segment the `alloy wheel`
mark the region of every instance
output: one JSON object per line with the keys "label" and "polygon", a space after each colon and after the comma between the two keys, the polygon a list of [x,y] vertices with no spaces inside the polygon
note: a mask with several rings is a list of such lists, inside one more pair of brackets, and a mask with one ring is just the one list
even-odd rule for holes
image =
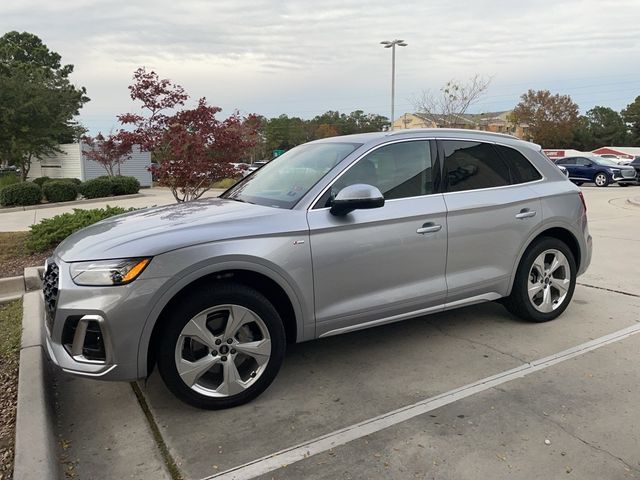
{"label": "alloy wheel", "polygon": [[595,178],[595,184],[600,187],[605,186],[607,182],[607,178],[605,174],[599,173]]}
{"label": "alloy wheel", "polygon": [[544,251],[535,258],[530,270],[528,280],[528,297],[533,307],[540,312],[544,313],[548,313],[556,309],[562,305],[566,298],[571,284],[571,269],[568,261],[565,255],[560,251],[556,249],[550,249]]}
{"label": "alloy wheel", "polygon": [[255,383],[264,372],[271,356],[271,339],[264,321],[254,312],[242,306],[230,304],[216,306],[202,311],[189,320],[182,329],[175,346],[175,363],[178,375],[189,388],[207,397],[229,397],[239,394]]}

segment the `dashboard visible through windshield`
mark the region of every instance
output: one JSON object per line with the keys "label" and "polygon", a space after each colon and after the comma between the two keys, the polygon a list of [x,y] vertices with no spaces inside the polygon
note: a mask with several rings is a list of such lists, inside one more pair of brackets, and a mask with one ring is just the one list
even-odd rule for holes
{"label": "dashboard visible through windshield", "polygon": [[268,163],[223,194],[222,198],[273,207],[290,209],[323,177],[335,166],[361,145],[353,143],[312,143],[299,146],[292,149]]}

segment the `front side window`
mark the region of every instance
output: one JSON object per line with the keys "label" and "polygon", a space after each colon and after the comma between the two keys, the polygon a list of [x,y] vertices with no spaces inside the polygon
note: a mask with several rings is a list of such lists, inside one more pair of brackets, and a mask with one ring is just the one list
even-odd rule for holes
{"label": "front side window", "polygon": [[587,166],[592,165],[593,162],[586,158],[581,157],[577,157],[579,158],[576,158],[576,165],[581,166]]}
{"label": "front side window", "polygon": [[434,170],[429,141],[420,140],[395,143],[383,146],[368,154],[359,160],[343,175],[337,179],[326,196],[319,203],[319,207],[330,206],[331,200],[341,189],[354,184],[368,184],[378,188],[386,200],[405,198],[431,194],[434,190]]}
{"label": "front side window", "polygon": [[222,198],[280,208],[292,208],[319,180],[348,155],[361,145],[352,143],[312,143],[301,145],[290,150],[268,163],[225,193]]}
{"label": "front side window", "polygon": [[506,163],[491,144],[472,141],[443,140],[445,174],[447,179],[449,192],[454,192],[503,186],[510,185],[509,169]]}

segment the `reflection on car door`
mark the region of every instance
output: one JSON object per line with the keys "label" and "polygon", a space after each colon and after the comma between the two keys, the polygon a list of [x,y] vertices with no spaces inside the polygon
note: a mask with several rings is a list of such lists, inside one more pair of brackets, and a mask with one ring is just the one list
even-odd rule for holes
{"label": "reflection on car door", "polygon": [[466,141],[442,140],[439,148],[443,155],[446,187],[444,198],[447,207],[448,247],[446,278],[448,286],[447,305],[477,296],[477,300],[491,300],[506,294],[517,257],[523,243],[542,221],[541,203],[534,191],[524,183],[542,177],[526,158],[513,149],[509,160],[522,163],[522,167],[534,170],[527,178],[515,179],[516,171],[497,147],[487,143]]}
{"label": "reflection on car door", "polygon": [[[398,142],[382,146],[371,152],[351,166],[332,186],[313,209],[308,212],[315,293],[316,331],[318,336],[350,329],[357,325],[366,326],[401,319],[417,311],[429,311],[444,303],[446,295],[445,268],[447,242],[445,206],[442,194],[437,191],[440,177],[434,146],[427,140]],[[343,217],[332,215],[328,208],[330,193],[355,183],[366,183],[378,187],[385,197],[385,206],[375,209],[354,211]]]}

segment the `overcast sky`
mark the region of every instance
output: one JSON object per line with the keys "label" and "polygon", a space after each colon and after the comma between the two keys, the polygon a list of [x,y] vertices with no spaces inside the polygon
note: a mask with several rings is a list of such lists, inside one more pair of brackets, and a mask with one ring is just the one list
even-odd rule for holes
{"label": "overcast sky", "polygon": [[317,1],[253,0],[234,1],[162,0],[1,0],[0,5],[0,35],[9,30],[27,31],[37,35],[52,49],[61,54],[64,62],[74,64],[73,82],[86,87],[91,101],[82,110],[80,121],[94,133],[117,127],[115,115],[139,108],[129,99],[127,87],[134,69],[143,65],[184,86],[194,102],[201,95],[228,113],[237,108],[243,113],[253,112],[270,117],[284,113],[309,118],[331,109],[347,113],[358,109],[390,116],[391,51],[378,44],[383,40],[403,39],[410,45],[397,51],[396,80],[396,116],[412,110],[411,97],[426,89],[437,89],[451,78],[465,80],[477,73],[494,78],[483,100],[473,108],[476,112],[511,109],[528,88],[548,89],[555,93],[570,94],[584,111],[597,104],[620,110],[640,94],[640,0],[532,0],[384,1],[321,0]]}

